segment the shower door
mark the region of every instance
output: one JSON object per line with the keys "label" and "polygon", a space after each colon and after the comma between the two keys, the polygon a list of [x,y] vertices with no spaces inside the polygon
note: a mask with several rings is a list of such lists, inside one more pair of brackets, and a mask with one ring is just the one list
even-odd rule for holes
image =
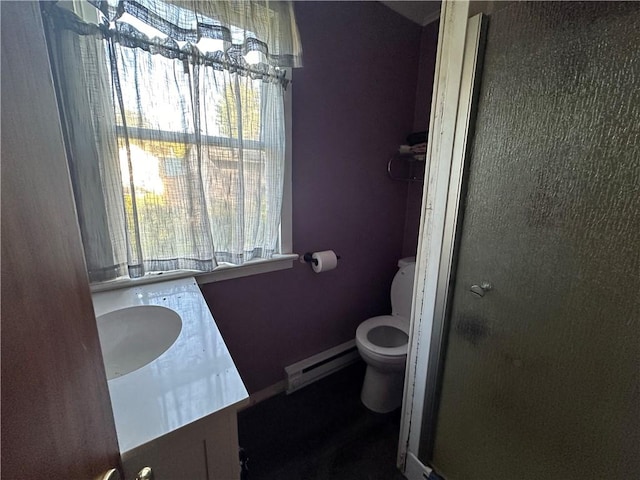
{"label": "shower door", "polygon": [[420,444],[419,459],[448,480],[490,480],[640,478],[640,3],[515,2],[490,16],[474,136],[470,141],[469,169],[449,314],[437,413],[433,424],[424,427],[430,439]]}

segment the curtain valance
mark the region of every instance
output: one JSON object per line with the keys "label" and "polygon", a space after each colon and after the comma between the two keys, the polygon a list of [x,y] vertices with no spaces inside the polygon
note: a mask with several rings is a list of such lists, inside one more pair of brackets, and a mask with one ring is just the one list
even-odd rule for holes
{"label": "curtain valance", "polygon": [[100,0],[89,0],[76,2],[60,2],[46,6],[46,10],[58,26],[72,30],[81,35],[90,35],[112,39],[123,46],[142,49],[151,53],[232,72],[267,81],[277,81],[286,85],[282,67],[299,67],[302,63],[300,42],[291,2],[247,1],[201,1],[121,0],[117,2]]}

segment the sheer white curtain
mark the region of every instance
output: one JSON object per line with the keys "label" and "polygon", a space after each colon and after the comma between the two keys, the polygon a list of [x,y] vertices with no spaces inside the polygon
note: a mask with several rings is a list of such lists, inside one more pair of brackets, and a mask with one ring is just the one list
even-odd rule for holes
{"label": "sheer white curtain", "polygon": [[[54,66],[61,99],[74,190],[91,281],[102,281],[125,275],[138,278],[148,272],[181,269],[211,271],[220,262],[239,264],[255,258],[268,258],[277,252],[284,174],[285,139],[283,93],[287,83],[279,64],[299,65],[299,53],[288,47],[299,43],[296,35],[280,45],[271,38],[265,43],[255,33],[237,24],[225,25],[201,5],[208,2],[121,2],[115,5],[97,2],[100,12],[92,11],[98,22],[89,22],[70,12],[57,6],[47,8]],[[254,19],[252,27],[272,36],[282,22],[296,22],[292,17],[272,16],[278,20],[266,29],[264,20]],[[252,11],[266,12],[264,4],[251,7],[251,2],[239,2]],[[215,2],[219,11],[225,2]],[[236,12],[238,5],[227,8]]]}

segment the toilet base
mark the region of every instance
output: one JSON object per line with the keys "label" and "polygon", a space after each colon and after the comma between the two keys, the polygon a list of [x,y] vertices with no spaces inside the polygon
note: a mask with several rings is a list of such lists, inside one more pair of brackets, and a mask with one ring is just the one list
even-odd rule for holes
{"label": "toilet base", "polygon": [[404,379],[404,369],[397,371],[384,372],[368,365],[366,371],[361,394],[361,398],[362,402],[368,409],[378,413],[387,413],[392,411],[401,406],[402,402]]}

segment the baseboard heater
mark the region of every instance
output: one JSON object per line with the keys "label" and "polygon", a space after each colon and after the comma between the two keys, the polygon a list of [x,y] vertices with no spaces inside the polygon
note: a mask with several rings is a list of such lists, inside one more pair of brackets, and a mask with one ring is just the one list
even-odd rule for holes
{"label": "baseboard heater", "polygon": [[357,361],[360,357],[354,339],[344,343],[286,367],[287,386],[286,393],[289,394]]}

